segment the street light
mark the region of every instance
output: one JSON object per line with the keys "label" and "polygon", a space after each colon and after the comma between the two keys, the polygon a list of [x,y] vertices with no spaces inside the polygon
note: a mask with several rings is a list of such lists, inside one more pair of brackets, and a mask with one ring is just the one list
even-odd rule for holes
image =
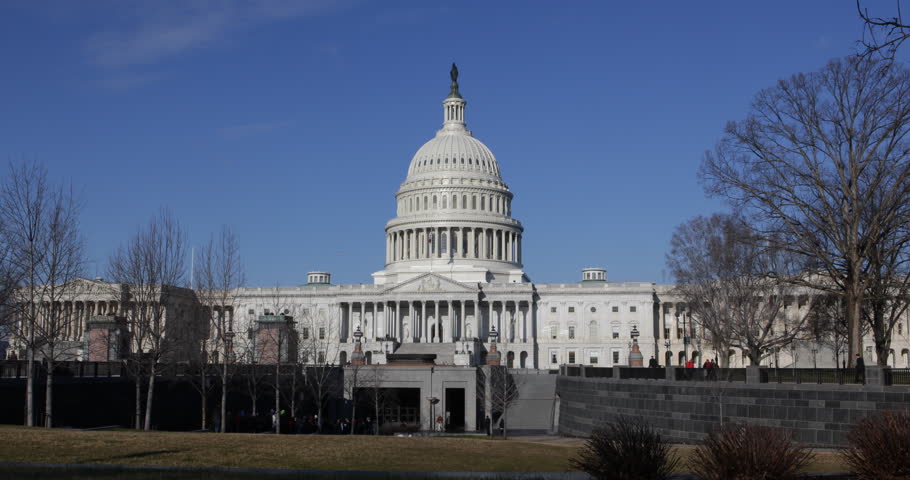
{"label": "street light", "polygon": [[670,350],[671,343],[669,339],[670,338],[666,338],[664,343],[665,349],[665,359],[666,365],[664,366],[670,366],[671,355],[668,355],[671,353]]}

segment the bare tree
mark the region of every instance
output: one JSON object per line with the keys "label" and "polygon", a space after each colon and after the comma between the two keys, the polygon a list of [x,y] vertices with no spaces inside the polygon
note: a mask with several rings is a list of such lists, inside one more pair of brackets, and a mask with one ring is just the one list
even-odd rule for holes
{"label": "bare tree", "polygon": [[869,58],[850,57],[830,62],[820,72],[796,75],[758,93],[746,120],[728,123],[724,136],[713,151],[707,152],[699,173],[709,193],[726,197],[749,216],[752,223],[776,246],[812,260],[816,274],[799,277],[801,284],[843,295],[849,329],[849,356],[852,362],[861,349],[861,308],[868,285],[866,270],[874,246],[887,247],[882,240],[898,224],[906,221],[906,210],[910,202],[910,161],[907,138],[910,127],[910,73],[903,67]]}
{"label": "bare tree", "polygon": [[[520,396],[521,377],[517,377],[511,374],[506,366],[495,366],[490,368],[490,392],[492,408],[494,415],[494,424],[498,424],[502,430],[504,439],[508,439],[508,428],[506,421],[509,407],[514,405],[518,400]],[[495,412],[499,412],[499,416],[495,417]]]}
{"label": "bare tree", "polygon": [[331,394],[336,390],[339,370],[336,364],[339,353],[338,320],[328,307],[323,308],[315,303],[303,309],[298,324],[300,340],[298,353],[305,377],[306,386],[317,408],[317,427],[321,433],[324,420],[323,410]]}
{"label": "bare tree", "polygon": [[240,256],[239,243],[235,234],[229,227],[224,226],[217,237],[211,237],[207,245],[200,250],[199,261],[194,273],[195,290],[203,309],[203,314],[210,327],[213,351],[218,353],[220,364],[221,399],[220,403],[221,433],[225,432],[227,424],[226,410],[228,387],[236,357],[234,350],[234,315],[237,308],[236,302],[237,294],[245,279],[243,266]]}
{"label": "bare tree", "polygon": [[[843,301],[842,297],[836,294],[824,293],[817,296],[814,300],[808,318],[807,329],[805,333],[805,339],[818,347],[828,347],[833,353],[835,366],[840,368],[842,359],[846,359],[847,341],[848,332]],[[868,329],[863,327],[862,333],[864,337]]]}
{"label": "bare tree", "polygon": [[[129,303],[128,322],[132,335],[132,348],[140,365],[144,364],[148,380],[145,407],[144,430],[150,430],[155,380],[162,359],[179,353],[181,342],[177,334],[183,312],[177,303],[190,292],[182,288],[185,282],[186,237],[177,220],[170,211],[163,209],[144,227],[140,227],[126,245],[120,247],[110,259],[108,268],[111,278],[124,288]],[[137,385],[137,419],[139,412],[141,386]]]}
{"label": "bare tree", "polygon": [[373,434],[378,436],[381,427],[382,409],[385,402],[385,390],[383,384],[385,377],[385,367],[378,365],[369,365],[362,367],[359,383],[360,382],[363,390],[367,392],[370,400],[373,404],[373,409],[375,417],[374,422]]}
{"label": "bare tree", "polygon": [[26,425],[33,426],[35,421],[34,384],[36,354],[40,351],[48,362],[48,379],[46,389],[45,426],[52,426],[53,402],[53,363],[64,353],[71,353],[72,344],[62,343],[78,335],[72,331],[72,316],[63,312],[63,303],[78,285],[76,281],[85,263],[84,246],[78,225],[79,205],[71,188],[61,186],[55,187],[48,184],[47,169],[37,164],[9,164],[7,180],[0,189],[0,222],[3,226],[2,233],[3,276],[6,318],[14,320],[7,325],[16,345],[26,348],[27,364],[26,410]]}
{"label": "bare tree", "polygon": [[344,368],[343,387],[345,396],[350,399],[352,407],[351,419],[352,421],[350,434],[354,435],[358,422],[356,418],[357,410],[358,393],[365,388],[367,379],[367,367],[358,363],[353,362]]}
{"label": "bare tree", "polygon": [[[800,293],[790,280],[795,272],[790,259],[791,255],[756,235],[742,219],[734,215],[715,214],[709,218],[697,217],[677,227],[671,240],[671,250],[667,257],[667,263],[677,282],[676,293],[684,299],[693,314],[693,321],[701,324],[709,335],[715,351],[726,352],[735,347],[747,352],[753,365],[759,365],[763,357],[772,350],[793,343],[807,327],[807,306],[812,297]],[[792,315],[787,315],[786,308],[792,301],[804,304]],[[728,361],[725,353],[721,359],[727,367]]]}
{"label": "bare tree", "polygon": [[861,56],[877,55],[889,62],[893,62],[897,51],[905,40],[910,36],[910,24],[903,19],[900,0],[895,0],[895,7],[894,16],[876,16],[869,13],[868,9],[863,7],[861,0],[856,0],[858,14],[863,22],[863,36],[859,43],[862,47]]}

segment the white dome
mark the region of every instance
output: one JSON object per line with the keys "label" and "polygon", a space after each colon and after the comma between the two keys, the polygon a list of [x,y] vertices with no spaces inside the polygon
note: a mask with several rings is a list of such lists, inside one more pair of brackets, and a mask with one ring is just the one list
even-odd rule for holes
{"label": "white dome", "polygon": [[408,173],[409,177],[425,173],[437,173],[445,171],[458,172],[472,172],[495,176],[497,180],[501,179],[499,168],[495,157],[488,147],[464,130],[460,131],[442,131],[434,138],[425,143],[416,153],[411,161]]}

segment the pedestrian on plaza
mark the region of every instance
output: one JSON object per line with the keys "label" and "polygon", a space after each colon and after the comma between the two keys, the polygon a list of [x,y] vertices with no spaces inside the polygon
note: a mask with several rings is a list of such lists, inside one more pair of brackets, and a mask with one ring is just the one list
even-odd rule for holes
{"label": "pedestrian on plaza", "polygon": [[657,361],[654,356],[651,356],[650,360],[649,361],[649,368],[659,368],[659,365]]}
{"label": "pedestrian on plaza", "polygon": [[864,360],[858,352],[856,355],[856,360],[855,365],[856,373],[855,382],[865,384],[865,365]]}

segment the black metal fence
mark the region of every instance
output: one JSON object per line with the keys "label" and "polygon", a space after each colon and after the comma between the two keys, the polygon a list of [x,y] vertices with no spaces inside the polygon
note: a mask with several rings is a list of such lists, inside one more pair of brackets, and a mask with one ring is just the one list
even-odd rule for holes
{"label": "black metal fence", "polygon": [[619,376],[620,379],[638,379],[661,380],[666,380],[666,373],[665,369],[657,368],[620,368],[619,371],[620,375]]}
{"label": "black metal fence", "polygon": [[613,378],[613,368],[609,367],[586,367],[584,370],[584,374],[586,378]]}
{"label": "black metal fence", "polygon": [[910,368],[904,368],[902,369],[887,369],[885,372],[885,385],[910,385]]}
{"label": "black metal fence", "polygon": [[805,384],[864,384],[864,376],[851,369],[823,368],[768,368],[760,370],[761,380],[762,383],[782,383]]}

